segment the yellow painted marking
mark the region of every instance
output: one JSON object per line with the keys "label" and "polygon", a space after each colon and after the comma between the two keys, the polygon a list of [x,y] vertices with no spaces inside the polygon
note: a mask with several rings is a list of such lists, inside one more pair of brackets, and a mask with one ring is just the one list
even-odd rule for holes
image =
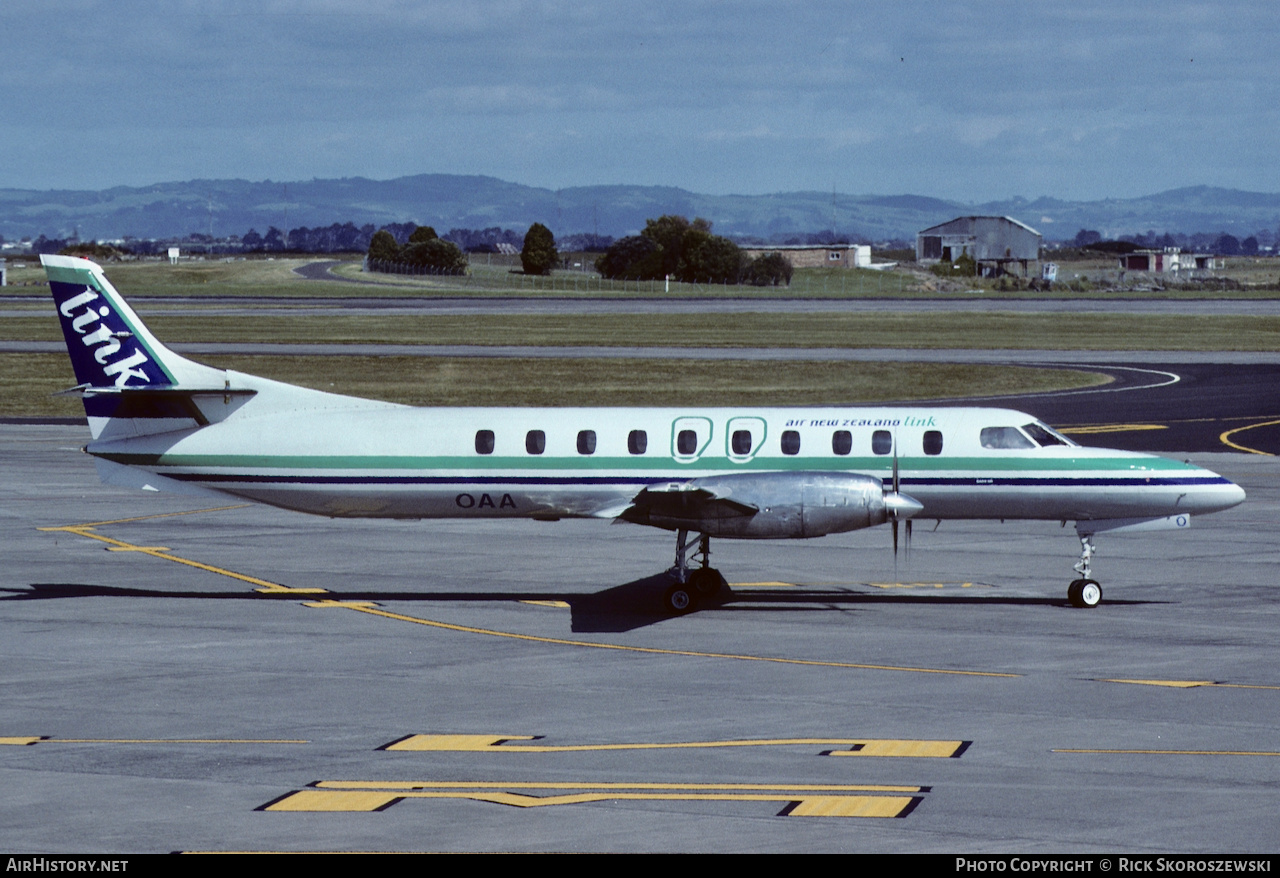
{"label": "yellow painted marking", "polygon": [[559,600],[524,600],[519,603],[537,606],[541,606],[562,609],[569,609],[570,605],[568,602]]}
{"label": "yellow painted marking", "polygon": [[1237,684],[1212,681],[1145,680],[1136,679],[1100,679],[1099,682],[1108,682],[1141,685],[1160,686],[1174,688],[1185,688],[1208,687],[1257,689],[1270,690],[1280,690],[1280,686],[1253,684]]}
{"label": "yellow painted marking", "polygon": [[1094,425],[1065,428],[1057,428],[1059,433],[1070,434],[1095,434],[1136,431],[1144,431],[1168,429],[1167,425],[1157,424],[1112,424],[1108,425]]}
{"label": "yellow painted marking", "polygon": [[197,512],[241,508],[236,506],[180,513],[172,513],[88,524],[37,528],[44,532],[66,532],[107,543],[112,551],[134,551],[157,558],[201,569],[259,586],[256,590],[262,593],[279,594],[318,594],[327,593],[327,589],[315,588],[295,588],[239,573],[172,554],[163,547],[140,546],[96,533],[91,529],[96,526],[178,515],[193,514]]}
{"label": "yellow painted marking", "polygon": [[844,751],[831,751],[830,756],[862,756],[908,758],[951,758],[957,756],[965,747],[967,742],[956,740],[901,740],[886,739],[862,741],[856,749]]}
{"label": "yellow painted marking", "polygon": [[40,736],[36,737],[26,737],[0,738],[0,744],[33,744],[38,742],[48,744],[217,744],[309,744],[309,740],[297,739],[88,739],[54,738],[50,736]]}
{"label": "yellow painted marking", "polygon": [[425,781],[318,781],[311,786],[316,789],[333,790],[365,790],[409,792],[431,790],[509,790],[513,789],[546,790],[585,789],[616,791],[635,790],[658,791],[730,791],[813,792],[891,792],[914,793],[927,792],[929,788],[915,785],[849,784],[816,784],[796,785],[729,783],[636,783],[614,782],[590,783],[558,782],[471,782],[451,781],[447,782]]}
{"label": "yellow painted marking", "polygon": [[1056,749],[1050,752],[1065,753],[1099,754],[1172,755],[1227,756],[1280,756],[1280,751],[1181,750],[1133,749]]}
{"label": "yellow painted marking", "polygon": [[[459,782],[425,783],[321,781],[309,789],[295,791],[266,806],[261,810],[300,812],[378,811],[407,798],[438,799],[465,799],[524,808],[621,800],[775,802],[788,803],[787,816],[814,817],[898,817],[908,812],[918,800],[914,796],[852,795],[848,793],[922,793],[928,788],[913,786],[857,785],[639,784],[607,783],[597,784],[551,783],[469,783]],[[548,795],[535,795],[517,790],[549,790],[566,791]]]}
{"label": "yellow painted marking", "polygon": [[1220,434],[1219,440],[1228,446],[1244,452],[1267,456],[1274,456],[1272,453],[1252,448],[1238,444],[1230,439],[1229,437],[1237,433],[1256,428],[1280,424],[1280,420],[1270,420],[1228,430]]}
{"label": "yellow painted marking", "polygon": [[844,756],[951,757],[965,745],[964,741],[939,741],[815,738],[765,739],[660,743],[638,743],[575,745],[508,744],[509,741],[533,741],[535,737],[518,735],[415,734],[381,748],[390,751],[436,751],[467,752],[496,750],[500,752],[536,753],[629,750],[688,749],[763,746],[817,746],[854,748],[850,750],[833,751],[830,755]]}
{"label": "yellow painted marking", "polygon": [[370,601],[319,600],[304,603],[303,606],[310,608],[350,608],[354,609],[363,608],[376,607],[378,603]]}
{"label": "yellow painted marking", "polygon": [[954,583],[928,583],[924,582],[908,583],[886,583],[868,582],[867,586],[883,589],[924,589],[928,588],[939,589],[950,587],[970,588],[974,587],[974,583],[970,582]]}
{"label": "yellow painted marking", "polygon": [[127,523],[163,518],[200,514],[210,512],[225,511],[244,508],[249,508],[253,504],[238,504],[225,506],[175,512],[159,513],[128,518],[101,521],[86,523],[65,527],[37,528],[42,531],[49,531],[64,530],[69,528],[91,528],[99,526]]}
{"label": "yellow painted marking", "polygon": [[899,816],[913,803],[911,798],[861,796],[821,796],[803,798],[788,812],[788,816],[797,817],[885,818],[894,818]]}
{"label": "yellow painted marking", "polygon": [[441,622],[373,608],[343,604],[343,607],[354,611],[441,629],[535,642],[590,648],[651,654],[752,661],[808,666],[891,671],[1001,678],[1020,678],[1021,674],[982,671],[881,665],[736,654],[667,649],[585,641],[530,635]]}
{"label": "yellow painted marking", "polygon": [[877,796],[834,796],[800,797],[764,794],[658,793],[607,792],[535,796],[501,792],[411,792],[392,794],[303,790],[279,800],[263,809],[269,811],[312,812],[369,812],[383,810],[402,799],[464,799],[525,808],[624,800],[633,801],[717,801],[795,803],[786,816],[800,817],[891,818],[900,816],[914,804],[913,797]]}

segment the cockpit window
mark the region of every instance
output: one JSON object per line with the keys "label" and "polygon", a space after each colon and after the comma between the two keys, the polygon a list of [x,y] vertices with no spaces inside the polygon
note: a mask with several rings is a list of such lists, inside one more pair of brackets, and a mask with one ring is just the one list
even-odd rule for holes
{"label": "cockpit window", "polygon": [[1031,449],[1037,446],[1015,427],[1005,426],[983,427],[980,432],[980,440],[982,447],[990,449]]}
{"label": "cockpit window", "polygon": [[1038,422],[1033,422],[1023,426],[1022,430],[1029,434],[1040,446],[1063,445],[1075,445],[1070,440],[1053,430]]}

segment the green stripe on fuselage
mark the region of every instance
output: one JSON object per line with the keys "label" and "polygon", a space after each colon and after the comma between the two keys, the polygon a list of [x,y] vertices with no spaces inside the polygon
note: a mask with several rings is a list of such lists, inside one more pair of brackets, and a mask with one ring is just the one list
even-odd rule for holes
{"label": "green stripe on fuselage", "polygon": [[[461,472],[531,470],[594,470],[643,472],[655,470],[800,471],[842,471],[861,472],[892,469],[892,459],[884,457],[810,458],[806,457],[758,458],[739,463],[728,458],[706,455],[690,462],[679,462],[669,457],[531,456],[524,457],[494,456],[320,455],[150,454],[104,453],[97,456],[125,465],[197,468],[344,470],[445,470]],[[899,458],[899,469],[912,471],[1029,472],[1033,473],[1103,471],[1147,472],[1152,471],[1193,471],[1199,468],[1182,462],[1156,457],[1133,458],[929,457]]]}

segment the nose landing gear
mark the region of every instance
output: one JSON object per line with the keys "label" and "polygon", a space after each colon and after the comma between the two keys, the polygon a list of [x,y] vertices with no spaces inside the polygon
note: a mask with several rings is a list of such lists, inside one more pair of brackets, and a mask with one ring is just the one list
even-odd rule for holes
{"label": "nose landing gear", "polygon": [[1068,599],[1072,606],[1078,608],[1094,608],[1102,601],[1102,589],[1100,584],[1090,577],[1091,559],[1095,551],[1092,534],[1081,534],[1079,538],[1082,546],[1080,559],[1073,567],[1082,577],[1071,582],[1068,588]]}

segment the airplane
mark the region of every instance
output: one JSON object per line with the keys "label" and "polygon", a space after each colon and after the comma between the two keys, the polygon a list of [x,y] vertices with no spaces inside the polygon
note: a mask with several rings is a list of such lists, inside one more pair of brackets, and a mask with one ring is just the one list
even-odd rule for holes
{"label": "airplane", "polygon": [[663,604],[670,614],[684,614],[728,585],[710,562],[710,538],[759,539],[812,538],[890,523],[896,554],[901,521],[910,533],[912,518],[1073,521],[1082,549],[1067,595],[1075,608],[1097,607],[1103,590],[1090,571],[1096,533],[1188,527],[1192,516],[1233,508],[1246,498],[1243,489],[1210,470],[1148,454],[1080,446],[1031,415],[1002,408],[915,406],[597,408],[415,407],[318,391],[193,362],[172,352],[153,336],[94,262],[72,256],[42,255],[78,385],[65,392],[82,397],[92,436],[86,447],[105,483],[148,489],[225,495],[329,517],[596,519],[637,523],[676,532],[676,554]]}

